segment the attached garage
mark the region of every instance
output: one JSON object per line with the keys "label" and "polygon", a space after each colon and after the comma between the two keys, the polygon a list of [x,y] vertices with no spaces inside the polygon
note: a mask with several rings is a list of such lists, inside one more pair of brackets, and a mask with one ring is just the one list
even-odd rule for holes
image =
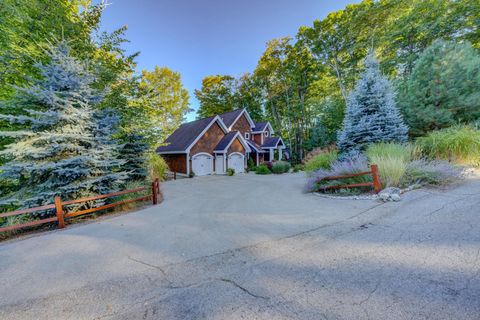
{"label": "attached garage", "polygon": [[214,168],[213,164],[214,158],[212,155],[205,153],[200,153],[193,156],[192,157],[192,170],[197,176],[201,176],[213,174],[213,168]]}
{"label": "attached garage", "polygon": [[230,154],[228,157],[228,165],[227,163],[228,168],[231,168],[235,170],[235,173],[243,173],[245,169],[245,159],[243,154],[237,152]]}

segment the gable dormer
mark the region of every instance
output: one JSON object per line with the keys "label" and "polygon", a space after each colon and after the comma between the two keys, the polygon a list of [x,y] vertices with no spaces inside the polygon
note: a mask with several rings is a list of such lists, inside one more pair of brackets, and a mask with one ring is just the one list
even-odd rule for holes
{"label": "gable dormer", "polygon": [[271,137],[274,133],[273,129],[270,123],[268,122],[257,122],[252,130],[251,135],[251,140],[255,142],[260,145],[262,145],[267,138]]}
{"label": "gable dormer", "polygon": [[238,109],[233,111],[219,115],[227,127],[229,131],[239,131],[243,137],[248,139],[246,133],[251,132],[255,125],[248,112],[246,109]]}

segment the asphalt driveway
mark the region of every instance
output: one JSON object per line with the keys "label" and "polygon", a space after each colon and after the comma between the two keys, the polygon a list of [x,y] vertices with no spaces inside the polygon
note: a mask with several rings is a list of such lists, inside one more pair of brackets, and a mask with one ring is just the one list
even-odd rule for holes
{"label": "asphalt driveway", "polygon": [[160,205],[133,213],[43,234],[30,238],[0,244],[0,319],[350,319],[453,319],[478,319],[480,314],[480,181],[477,176],[450,190],[420,190],[408,193],[402,202],[383,204],[379,202],[328,199],[300,192],[304,179],[301,174],[261,176],[250,174],[231,177],[207,177],[172,181],[163,185],[166,200]]}

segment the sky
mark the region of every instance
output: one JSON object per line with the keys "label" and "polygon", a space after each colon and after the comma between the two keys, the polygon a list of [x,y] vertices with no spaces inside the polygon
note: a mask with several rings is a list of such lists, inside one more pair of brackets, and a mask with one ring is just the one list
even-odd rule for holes
{"label": "sky", "polygon": [[[265,48],[266,42],[271,39],[286,36],[294,37],[300,26],[312,26],[314,19],[322,19],[331,12],[342,9],[349,3],[358,2],[353,0],[194,0],[109,0],[110,5],[106,9],[102,17],[102,30],[112,31],[124,25],[128,25],[127,37],[130,42],[124,46],[130,54],[139,50],[140,55],[137,59],[139,72],[143,69],[152,70],[156,66],[166,66],[181,73],[183,85],[189,90],[191,107],[197,109],[199,104],[194,95],[194,89],[201,89],[201,81],[206,75],[224,74],[238,76],[245,72],[252,72]],[[196,111],[187,114],[187,120],[194,120]]]}

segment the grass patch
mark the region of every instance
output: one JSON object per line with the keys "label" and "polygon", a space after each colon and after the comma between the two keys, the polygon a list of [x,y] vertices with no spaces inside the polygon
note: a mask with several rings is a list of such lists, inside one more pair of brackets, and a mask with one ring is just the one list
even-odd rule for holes
{"label": "grass patch", "polygon": [[338,156],[338,151],[334,150],[330,150],[322,153],[320,153],[314,156],[305,163],[304,169],[307,173],[311,173],[317,170],[322,169],[329,169],[332,163],[337,160]]}
{"label": "grass patch", "polygon": [[421,137],[416,140],[416,145],[422,150],[424,155],[429,159],[446,160],[462,164],[476,166],[480,166],[480,131],[471,126],[456,126],[432,132],[425,137]]}
{"label": "grass patch", "polygon": [[392,186],[397,187],[401,185],[404,176],[407,170],[408,165],[412,158],[412,153],[418,151],[409,145],[394,143],[377,143],[369,146],[365,152],[369,160],[370,164],[377,164],[382,185],[385,187],[390,187]]}

